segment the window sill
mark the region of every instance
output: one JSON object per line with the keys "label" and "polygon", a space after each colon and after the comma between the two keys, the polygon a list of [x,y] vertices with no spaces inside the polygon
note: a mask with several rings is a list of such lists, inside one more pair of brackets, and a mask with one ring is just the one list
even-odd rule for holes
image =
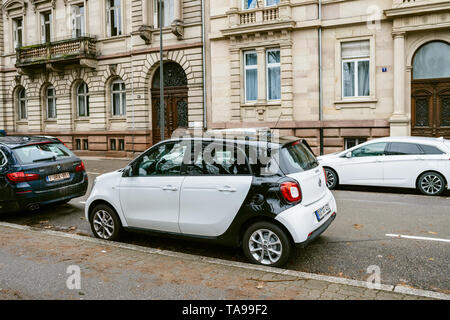
{"label": "window sill", "polygon": [[17,120],[16,123],[18,125],[27,125],[28,124],[28,120]]}
{"label": "window sill", "polygon": [[89,122],[89,117],[78,117],[80,118],[76,118],[75,121],[76,122]]}
{"label": "window sill", "polygon": [[112,116],[114,117],[110,117],[109,120],[109,121],[114,122],[125,122],[126,120],[126,116]]}
{"label": "window sill", "polygon": [[44,123],[47,124],[57,124],[57,119],[48,119],[44,120]]}
{"label": "window sill", "polygon": [[120,35],[114,36],[109,36],[102,38],[98,39],[98,42],[104,42],[106,43],[124,39],[128,37],[128,35],[124,34]]}
{"label": "window sill", "polygon": [[378,101],[378,99],[368,97],[370,98],[352,98],[333,101],[336,107],[336,109],[351,108],[369,108],[374,109],[375,105]]}

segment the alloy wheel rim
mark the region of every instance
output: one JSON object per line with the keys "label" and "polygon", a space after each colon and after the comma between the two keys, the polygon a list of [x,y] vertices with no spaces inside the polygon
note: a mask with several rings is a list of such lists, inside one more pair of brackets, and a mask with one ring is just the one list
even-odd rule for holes
{"label": "alloy wheel rim", "polygon": [[98,234],[100,238],[104,239],[108,239],[113,235],[114,231],[114,222],[111,215],[106,211],[104,210],[100,210],[95,213],[93,221],[95,231]]}
{"label": "alloy wheel rim", "polygon": [[424,191],[428,194],[432,195],[438,193],[442,188],[442,182],[440,178],[438,176],[430,174],[423,177],[421,181],[421,186]]}
{"label": "alloy wheel rim", "polygon": [[248,243],[250,252],[254,259],[260,263],[264,265],[270,265],[274,264],[279,261],[282,255],[282,244],[279,238],[275,233],[270,230],[266,229],[257,229],[251,236]]}
{"label": "alloy wheel rim", "polygon": [[327,185],[328,188],[332,187],[334,185],[335,179],[334,175],[331,171],[327,170],[324,171],[326,171]]}

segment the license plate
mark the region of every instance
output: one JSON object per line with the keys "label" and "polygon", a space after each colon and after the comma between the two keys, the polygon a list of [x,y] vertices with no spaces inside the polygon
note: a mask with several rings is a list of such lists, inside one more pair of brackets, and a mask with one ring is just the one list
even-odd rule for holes
{"label": "license plate", "polygon": [[54,182],[69,179],[70,177],[70,173],[66,172],[65,173],[61,173],[48,176],[47,177],[47,181],[50,182]]}
{"label": "license plate", "polygon": [[328,203],[321,208],[315,211],[315,214],[318,220],[319,221],[320,221],[327,215],[331,212],[331,209]]}

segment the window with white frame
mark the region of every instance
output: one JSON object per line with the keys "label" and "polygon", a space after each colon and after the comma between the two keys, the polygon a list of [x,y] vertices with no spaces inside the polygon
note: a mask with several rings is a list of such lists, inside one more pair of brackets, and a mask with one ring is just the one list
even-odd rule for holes
{"label": "window with white frame", "polygon": [[359,137],[360,138],[344,138],[344,149],[346,150],[362,143],[366,142],[367,140],[367,138],[363,138]]}
{"label": "window with white frame", "polygon": [[45,97],[46,101],[47,119],[56,119],[57,115],[56,110],[56,99],[55,88],[51,85],[49,85],[46,90],[46,95]]}
{"label": "window with white frame", "polygon": [[366,97],[370,95],[370,44],[369,40],[362,41],[342,42],[341,45],[342,69],[342,95],[344,98],[349,97]]}
{"label": "window with white frame", "polygon": [[162,26],[165,27],[170,26],[174,19],[174,0],[158,0],[154,0],[153,9],[154,7],[154,25],[158,27],[159,27],[159,2],[161,1],[162,7]]}
{"label": "window with white frame", "polygon": [[89,93],[87,84],[83,81],[77,88],[77,105],[78,117],[85,117],[89,116]]}
{"label": "window with white frame", "polygon": [[246,10],[250,9],[254,9],[258,6],[257,1],[258,0],[241,0],[243,1],[242,6],[243,9]]}
{"label": "window with white frame", "polygon": [[23,19],[21,18],[15,18],[14,20],[13,18],[13,22],[14,42],[14,49],[22,47],[23,43]]}
{"label": "window with white frame", "polygon": [[280,49],[271,49],[266,51],[267,80],[267,100],[281,100],[281,80],[280,53]]}
{"label": "window with white frame", "polygon": [[245,71],[244,73],[245,101],[247,102],[252,101],[256,101],[258,97],[258,74],[257,57],[257,53],[254,51],[244,52],[244,67]]}
{"label": "window with white frame", "polygon": [[121,0],[107,0],[107,16],[108,32],[108,36],[117,36],[122,34],[122,25],[121,4]]}
{"label": "window with white frame", "polygon": [[19,120],[26,120],[27,118],[27,103],[26,92],[25,88],[21,88],[18,93],[18,112]]}
{"label": "window with white frame", "polygon": [[77,38],[83,36],[85,33],[85,10],[84,5],[80,4],[81,5],[74,5],[71,7],[72,13],[72,36],[73,38]]}
{"label": "window with white frame", "polygon": [[112,83],[111,88],[112,110],[112,115],[115,116],[122,116],[126,114],[126,92],[125,83],[121,80],[117,80]]}
{"label": "window with white frame", "polygon": [[42,12],[41,15],[41,39],[43,43],[46,43],[51,41],[52,31],[52,15],[51,11],[46,11],[48,12]]}

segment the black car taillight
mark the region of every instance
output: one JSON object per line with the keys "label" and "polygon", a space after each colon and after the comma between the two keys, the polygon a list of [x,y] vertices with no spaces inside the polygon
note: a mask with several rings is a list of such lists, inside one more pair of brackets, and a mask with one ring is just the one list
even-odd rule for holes
{"label": "black car taillight", "polygon": [[23,172],[15,172],[13,173],[9,173],[6,175],[8,179],[12,182],[17,183],[23,182],[27,182],[39,180],[40,177],[39,174],[27,174]]}
{"label": "black car taillight", "polygon": [[288,181],[280,184],[280,190],[285,200],[292,203],[295,202],[301,202],[302,198],[302,194],[300,186],[296,182]]}

